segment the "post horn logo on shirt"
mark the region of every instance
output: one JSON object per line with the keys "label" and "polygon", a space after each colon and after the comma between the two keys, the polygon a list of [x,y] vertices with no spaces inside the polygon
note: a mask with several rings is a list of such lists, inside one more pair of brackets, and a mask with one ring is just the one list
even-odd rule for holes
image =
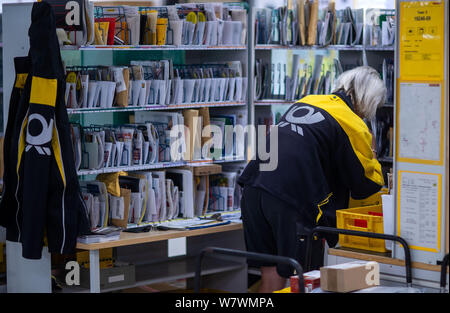
{"label": "post horn logo on shirt", "polygon": [[[307,125],[319,123],[325,119],[321,112],[315,112],[313,107],[305,106],[296,106],[289,111],[286,115],[285,120],[279,124],[279,127],[285,127],[290,125],[292,131],[297,133],[302,136],[304,136],[302,127],[299,125],[303,124]],[[296,113],[300,111],[306,111],[304,115],[300,116],[294,116],[295,112]]]}
{"label": "post horn logo on shirt", "polygon": [[29,131],[29,127],[27,127],[27,132],[26,139],[27,145],[25,150],[27,153],[30,149],[35,148],[37,152],[41,155],[46,155],[51,156],[51,150],[47,147],[42,147],[51,141],[52,137],[53,124],[53,120],[52,118],[48,124],[46,120],[42,115],[34,113],[29,116],[28,125],[30,125],[30,122],[34,120],[38,121],[41,125],[41,130],[39,134],[35,136],[31,135]]}

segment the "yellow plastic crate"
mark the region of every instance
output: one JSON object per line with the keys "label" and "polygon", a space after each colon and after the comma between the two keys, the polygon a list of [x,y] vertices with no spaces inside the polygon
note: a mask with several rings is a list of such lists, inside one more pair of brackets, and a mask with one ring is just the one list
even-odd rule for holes
{"label": "yellow plastic crate", "polygon": [[[339,210],[336,211],[337,219],[337,228],[351,230],[378,233],[384,233],[382,211],[382,205],[377,205],[375,206],[369,206]],[[345,247],[380,252],[384,253],[388,251],[385,246],[385,240],[354,236],[344,235],[339,235],[339,242],[340,246]]]}
{"label": "yellow plastic crate", "polygon": [[360,200],[356,200],[350,197],[349,204],[348,208],[357,208],[367,206],[382,205],[382,198],[381,196],[389,193],[389,190],[386,188],[382,188],[380,191],[369,197],[365,199]]}

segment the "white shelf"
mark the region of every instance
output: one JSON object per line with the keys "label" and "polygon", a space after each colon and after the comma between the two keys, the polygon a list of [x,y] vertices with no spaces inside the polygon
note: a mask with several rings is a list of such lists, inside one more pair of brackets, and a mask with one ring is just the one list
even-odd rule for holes
{"label": "white shelf", "polygon": [[106,173],[113,173],[121,171],[136,171],[156,169],[172,168],[175,167],[185,166],[187,163],[183,161],[178,162],[169,162],[150,164],[145,165],[127,166],[115,167],[96,169],[83,169],[78,171],[78,176],[85,175],[96,175]]}
{"label": "white shelf", "polygon": [[[102,289],[101,292],[108,292],[152,284],[173,281],[181,279],[190,279],[195,277],[195,272],[197,257],[188,257],[184,259],[177,259],[169,260],[159,263],[140,265],[136,265],[135,272],[136,281],[133,285]],[[233,261],[225,260],[206,256],[202,264],[201,276],[203,276],[215,274],[242,269],[246,266],[246,264]],[[89,289],[78,287],[64,287],[63,293],[88,293]]]}
{"label": "white shelf", "polygon": [[97,107],[93,108],[67,108],[67,114],[76,114],[99,113],[127,112],[142,111],[149,111],[172,110],[181,109],[200,108],[207,107],[211,108],[216,107],[227,107],[244,106],[247,104],[244,102],[216,102],[212,103],[192,103],[173,105],[158,105],[136,106],[104,108]]}
{"label": "white shelf", "polygon": [[393,46],[375,46],[373,47],[369,46],[371,47],[366,47],[366,50],[369,51],[395,51],[395,47]]}
{"label": "white shelf", "polygon": [[107,50],[116,51],[134,51],[132,50],[141,51],[181,51],[204,50],[218,50],[243,51],[248,50],[246,46],[188,46],[181,46],[165,45],[163,46],[157,45],[101,45],[93,45],[89,46],[67,46],[61,47],[61,50],[72,51],[70,50],[91,51]]}
{"label": "white shelf", "polygon": [[256,45],[254,50],[270,50],[274,49],[287,50],[347,50],[360,51],[364,50],[364,47],[359,45],[359,46],[336,45],[320,46],[316,45],[310,46],[292,46],[272,45]]}
{"label": "white shelf", "polygon": [[195,166],[207,164],[219,164],[237,162],[242,162],[246,159],[230,159],[212,160],[184,161],[174,162],[167,162],[151,164],[143,165],[130,166],[112,167],[97,169],[83,169],[78,171],[78,176],[87,175],[95,175],[107,173],[113,173],[121,171],[136,171],[149,170],[170,168],[186,166]]}
{"label": "white shelf", "polygon": [[280,99],[267,99],[263,100],[257,100],[254,102],[255,106],[263,106],[280,105],[292,105],[297,102],[295,101],[288,101]]}
{"label": "white shelf", "polygon": [[275,49],[284,50],[329,50],[352,51],[364,51],[362,50],[371,51],[393,51],[395,50],[394,46],[365,46],[359,45],[355,46],[341,45],[336,45],[320,46],[316,45],[312,46],[293,46],[271,45],[256,45],[254,50],[271,50]]}

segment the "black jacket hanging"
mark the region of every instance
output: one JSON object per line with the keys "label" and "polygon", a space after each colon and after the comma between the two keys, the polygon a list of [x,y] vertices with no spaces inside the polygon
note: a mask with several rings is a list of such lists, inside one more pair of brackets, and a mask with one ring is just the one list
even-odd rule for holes
{"label": "black jacket hanging", "polygon": [[15,195],[16,205],[9,205],[11,198],[9,184],[14,188],[14,179],[4,181],[8,194],[0,215],[6,217],[2,222],[7,228],[7,240],[21,242],[23,249],[23,258],[40,259],[45,235],[48,242],[49,252],[65,254],[74,252],[78,235],[90,233],[87,210],[82,199],[71,144],[69,123],[64,101],[65,86],[64,74],[56,31],[54,11],[46,1],[33,4],[32,15],[32,22],[29,30],[31,69],[18,102],[18,112],[26,111],[25,115],[17,115],[11,136],[12,140],[10,151],[17,153],[16,164],[13,164],[17,181]]}

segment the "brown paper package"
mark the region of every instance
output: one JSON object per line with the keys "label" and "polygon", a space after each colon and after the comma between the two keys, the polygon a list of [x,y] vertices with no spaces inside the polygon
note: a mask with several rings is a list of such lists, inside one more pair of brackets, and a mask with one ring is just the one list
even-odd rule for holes
{"label": "brown paper package", "polygon": [[314,0],[312,5],[311,8],[310,20],[308,28],[308,45],[314,45],[316,44],[317,32],[318,12],[319,5],[319,1],[318,0]]}

